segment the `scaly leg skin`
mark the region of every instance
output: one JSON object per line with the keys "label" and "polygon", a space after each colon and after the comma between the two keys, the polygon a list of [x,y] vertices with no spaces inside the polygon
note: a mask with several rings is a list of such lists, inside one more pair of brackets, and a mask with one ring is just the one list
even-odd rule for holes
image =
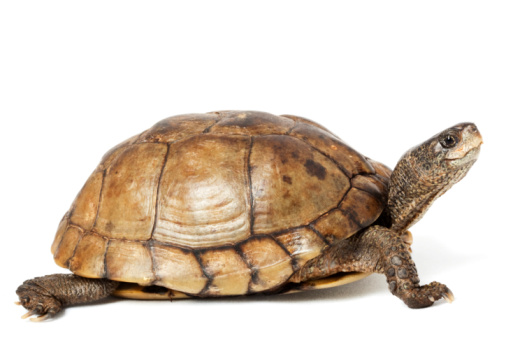
{"label": "scaly leg skin", "polygon": [[304,281],[324,277],[339,272],[372,272],[384,274],[391,292],[402,300],[411,308],[422,308],[430,306],[436,301],[443,298],[450,302],[453,301],[453,294],[446,286],[437,282],[433,282],[427,285],[420,286],[417,271],[414,263],[411,258],[410,249],[405,236],[400,236],[389,229],[381,226],[373,226],[349,238],[338,243],[321,256],[310,262],[300,271],[298,275],[293,277],[292,281]]}
{"label": "scaly leg skin", "polygon": [[118,286],[119,282],[103,279],[92,279],[69,274],[53,274],[28,280],[18,287],[16,292],[20,299],[19,304],[25,307],[29,312],[22,317],[24,319],[34,315],[39,315],[39,317],[31,318],[32,321],[39,321],[44,320],[54,315],[59,312],[66,306],[74,304],[85,303],[95,301],[109,296]]}

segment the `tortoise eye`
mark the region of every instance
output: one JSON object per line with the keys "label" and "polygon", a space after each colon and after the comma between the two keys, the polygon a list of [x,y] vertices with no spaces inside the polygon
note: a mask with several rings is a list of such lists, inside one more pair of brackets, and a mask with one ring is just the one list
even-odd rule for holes
{"label": "tortoise eye", "polygon": [[447,135],[443,137],[443,138],[440,142],[443,147],[446,148],[451,148],[455,146],[459,141],[459,140],[456,136],[452,135]]}

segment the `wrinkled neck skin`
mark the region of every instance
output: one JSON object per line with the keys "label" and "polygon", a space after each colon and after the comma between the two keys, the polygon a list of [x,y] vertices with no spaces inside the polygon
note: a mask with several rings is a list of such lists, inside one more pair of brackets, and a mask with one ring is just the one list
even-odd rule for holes
{"label": "wrinkled neck skin", "polygon": [[393,172],[390,180],[387,207],[387,214],[391,224],[391,229],[400,235],[416,223],[421,218],[436,199],[441,196],[455,184],[464,177],[474,161],[469,162],[457,169],[451,170],[446,170],[447,162],[444,160],[434,161],[434,158],[427,158],[423,155],[431,152],[426,149],[432,145],[424,144],[409,151],[402,157]]}

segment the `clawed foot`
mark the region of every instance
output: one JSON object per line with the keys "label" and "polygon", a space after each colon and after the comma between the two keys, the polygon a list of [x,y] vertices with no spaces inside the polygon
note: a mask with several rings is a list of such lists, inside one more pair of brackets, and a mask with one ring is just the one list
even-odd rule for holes
{"label": "clawed foot", "polygon": [[19,297],[20,302],[16,302],[17,305],[21,305],[29,311],[20,318],[25,319],[34,315],[38,315],[38,317],[30,318],[31,321],[42,321],[53,316],[62,310],[62,304],[54,297],[44,293],[48,293],[30,280],[23,283],[16,291]]}
{"label": "clawed foot", "polygon": [[415,288],[410,291],[406,292],[405,296],[402,297],[406,305],[411,308],[422,308],[430,306],[436,301],[443,298],[450,303],[454,300],[454,296],[450,289],[443,284],[436,282],[429,283],[430,284]]}

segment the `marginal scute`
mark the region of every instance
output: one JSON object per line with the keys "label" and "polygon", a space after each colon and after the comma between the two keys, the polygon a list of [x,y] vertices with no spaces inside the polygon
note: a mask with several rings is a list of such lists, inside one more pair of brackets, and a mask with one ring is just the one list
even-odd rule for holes
{"label": "marginal scute", "polygon": [[248,293],[248,288],[251,278],[251,271],[236,250],[229,248],[230,249],[216,250],[210,250],[203,252],[200,256],[202,263],[207,274],[212,278],[212,282],[207,290],[206,295],[216,296],[221,295],[240,295]]}
{"label": "marginal scute", "polygon": [[253,237],[241,245],[240,248],[247,262],[256,274],[252,281],[250,288],[250,292],[259,292],[272,289],[286,281],[293,272],[291,258],[284,249],[279,246],[271,237]]}
{"label": "marginal scute", "polygon": [[383,201],[387,194],[387,190],[388,188],[377,175],[359,175],[354,177],[351,181],[353,187],[367,192],[375,197],[379,200]]}
{"label": "marginal scute", "polygon": [[296,261],[299,267],[301,267],[310,260],[321,254],[322,250],[326,247],[326,243],[312,230],[308,227],[303,227],[284,232],[275,236],[276,240],[285,247],[290,254]]}
{"label": "marginal scute", "polygon": [[186,251],[178,248],[159,244],[154,244],[152,247],[153,260],[155,265],[156,274],[159,279],[156,284],[161,286],[191,294],[199,294],[204,288],[208,282],[208,278],[204,274],[198,261],[194,253],[190,251]]}
{"label": "marginal scute", "polygon": [[330,243],[334,243],[341,240],[345,239],[349,237],[355,233],[360,230],[360,229],[354,221],[348,218],[348,216],[338,209],[335,209],[321,216],[313,225],[314,229],[319,233]]}
{"label": "marginal scute", "polygon": [[250,234],[250,199],[247,164],[250,142],[250,137],[234,135],[227,136],[223,135],[202,134],[172,145],[160,183],[160,194],[156,224],[152,238],[161,242],[193,248],[203,248],[234,244],[247,238]]}
{"label": "marginal scute", "polygon": [[61,267],[68,268],[68,263],[69,259],[73,256],[76,246],[79,242],[82,236],[83,231],[79,227],[73,226],[68,226],[58,247],[54,255],[55,262]]}
{"label": "marginal scute", "polygon": [[161,143],[169,143],[204,132],[208,128],[215,124],[219,120],[219,115],[215,114],[186,114],[167,118],[155,124],[153,127],[142,133],[136,143],[152,142]]}
{"label": "marginal scute", "polygon": [[356,223],[358,227],[363,228],[372,224],[380,215],[383,209],[385,201],[381,200],[379,196],[371,194],[355,188],[352,188],[343,200],[339,207],[341,211]]}
{"label": "marginal scute", "polygon": [[97,215],[104,172],[95,170],[89,178],[79,193],[75,200],[74,206],[72,208],[70,221],[74,224],[76,224],[86,230],[90,230],[93,226]]}
{"label": "marginal scute", "polygon": [[155,214],[158,184],[168,145],[160,144],[140,144],[131,146],[121,154],[111,166],[105,175],[102,191],[101,202],[96,223],[94,229],[100,234],[110,238],[137,240],[148,240],[151,236]]}
{"label": "marginal scute", "polygon": [[114,240],[110,240],[107,249],[105,257],[106,271],[106,277],[109,279],[137,283],[141,285],[150,285],[155,279],[150,251],[144,243],[136,241]]}
{"label": "marginal scute", "polygon": [[248,111],[224,111],[220,112],[221,120],[209,130],[210,133],[229,134],[251,135],[272,134],[284,134],[290,130],[295,123],[290,119],[262,112]]}
{"label": "marginal scute", "polygon": [[105,274],[105,254],[107,246],[107,239],[95,233],[88,233],[83,236],[77,247],[74,255],[69,263],[69,269],[76,274],[84,277],[93,278],[102,278]]}
{"label": "marginal scute", "polygon": [[60,222],[51,247],[51,252],[54,256],[60,244],[69,224],[69,213],[71,212],[67,212],[64,216]]}
{"label": "marginal scute", "polygon": [[358,174],[373,174],[375,171],[371,164],[360,154],[332,134],[312,125],[304,123],[298,123],[290,133],[290,134],[299,138],[310,144],[317,149],[333,160],[346,174],[350,178]]}
{"label": "marginal scute", "polygon": [[345,239],[364,228],[372,224],[380,215],[383,209],[385,201],[378,196],[374,196],[368,192],[352,187],[338,207],[330,212],[325,214],[313,224],[316,231],[323,235],[330,243]]}
{"label": "marginal scute", "polygon": [[376,172],[377,177],[382,181],[384,185],[388,186],[391,174],[392,174],[392,170],[390,168],[383,164],[379,162],[369,159],[368,158],[368,162],[372,165]]}
{"label": "marginal scute", "polygon": [[254,201],[254,234],[265,234],[308,224],[325,212],[333,208],[343,197],[349,186],[349,180],[330,159],[315,151],[308,145],[295,137],[273,135],[255,137],[250,158],[252,193]]}

